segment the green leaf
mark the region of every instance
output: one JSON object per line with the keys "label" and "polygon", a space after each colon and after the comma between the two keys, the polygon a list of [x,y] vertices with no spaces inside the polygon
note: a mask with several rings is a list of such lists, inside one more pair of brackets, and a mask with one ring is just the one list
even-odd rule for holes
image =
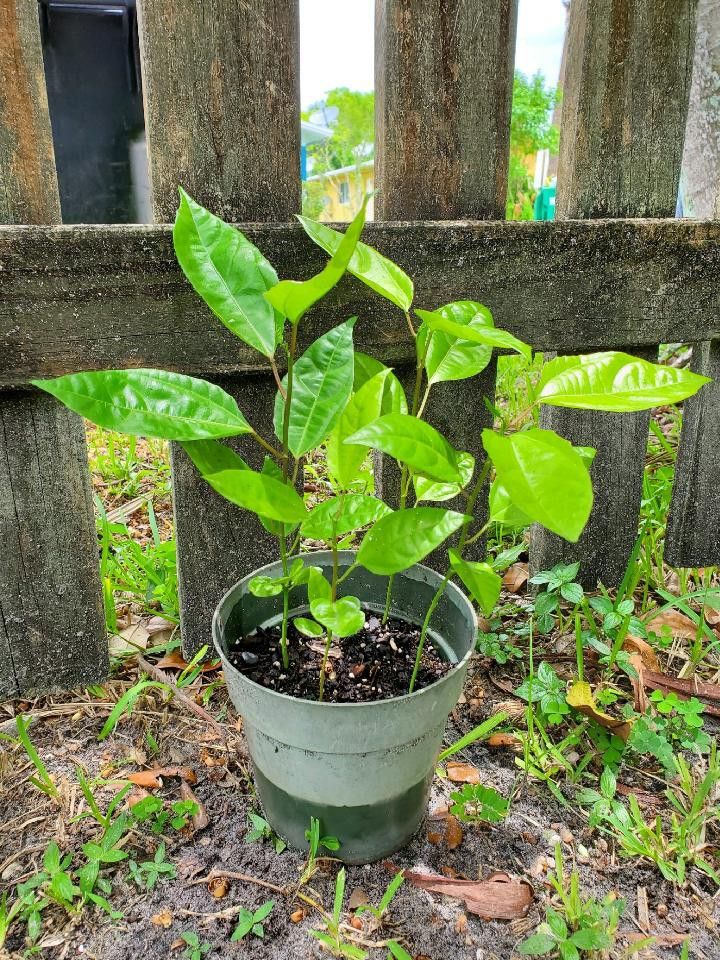
{"label": "green leaf", "polygon": [[277,334],[278,324],[273,308],[264,297],[265,292],[277,284],[278,278],[273,268],[256,247],[238,230],[223,221],[198,204],[180,187],[180,202],[173,230],[173,241],[177,260],[191,285],[225,326],[246,343],[268,357],[272,356],[279,338]]}
{"label": "green leaf", "polygon": [[499,822],[506,817],[509,807],[509,800],[504,797],[495,789],[478,784],[466,784],[458,791],[451,793],[450,798],[453,802],[450,811],[461,819],[468,822],[478,821],[489,822]]}
{"label": "green leaf", "polygon": [[307,512],[302,499],[291,485],[252,470],[230,469],[204,475],[205,479],[214,490],[234,504],[269,519],[295,525],[305,519]]}
{"label": "green leaf", "polygon": [[347,445],[343,442],[355,432],[381,416],[386,382],[391,373],[388,367],[384,369],[364,383],[350,398],[338,421],[328,439],[326,450],[328,467],[341,489],[347,489],[356,478],[366,457],[369,448],[358,445]]}
{"label": "green leaf", "polygon": [[558,357],[545,365],[539,385],[538,398],[540,402],[556,406],[617,412],[630,412],[678,402],[694,394],[710,379],[687,370],[657,364],[620,352],[603,352],[588,355]]}
{"label": "green leaf", "polygon": [[458,460],[459,454],[436,429],[427,423],[407,414],[388,414],[364,427],[346,439],[345,444],[358,444],[375,448],[406,464],[413,472],[436,481],[456,483],[463,482]]}
{"label": "green leaf", "polygon": [[324,576],[320,567],[310,568],[310,576],[308,582],[308,599],[311,604],[315,601],[322,600],[330,600],[332,593],[331,584]]}
{"label": "green leaf", "polygon": [[[439,329],[432,330],[424,320],[418,331],[416,347],[419,359],[423,357],[429,384],[466,379],[479,373],[489,364],[492,354],[492,346],[463,339]],[[458,301],[446,305],[430,313],[426,311],[415,311],[420,315],[438,316],[471,329],[493,327],[494,323],[490,311],[481,304],[473,301]]]}
{"label": "green leaf", "polygon": [[302,525],[302,535],[316,540],[329,540],[339,537],[348,532],[357,530],[392,512],[390,507],[375,497],[363,494],[347,494],[321,502],[311,512]]}
{"label": "green leaf", "polygon": [[[354,317],[332,329],[317,339],[299,359],[295,362],[289,424],[289,447],[295,457],[299,457],[318,446],[330,433],[345,407],[351,392],[354,372],[352,331],[356,318]],[[278,390],[275,403],[274,424],[276,436],[282,440],[285,402]],[[287,387],[287,376],[282,383]]]}
{"label": "green leaf", "polygon": [[380,519],[365,536],[357,555],[357,562],[373,573],[383,575],[393,575],[419,562],[461,526],[469,518],[457,512],[435,507],[417,507],[412,509],[399,510]]}
{"label": "green leaf", "polygon": [[208,474],[228,470],[249,470],[247,463],[232,449],[216,440],[183,441],[181,445],[203,477]]}
{"label": "green leaf", "polygon": [[612,940],[604,929],[597,927],[593,927],[578,930],[574,933],[571,938],[573,944],[581,950],[590,951],[595,951],[605,949],[612,946]]}
{"label": "green leaf", "polygon": [[293,619],[293,624],[298,632],[309,638],[317,638],[323,635],[325,631],[322,626],[314,621],[307,618],[300,617]]}
{"label": "green leaf", "polygon": [[326,628],[328,632],[338,637],[348,637],[357,633],[365,626],[365,617],[360,607],[359,598],[348,596],[335,601],[329,600],[316,600],[311,602],[310,607],[313,617]]}
{"label": "green leaf", "polygon": [[[392,371],[386,379],[382,405],[381,414],[392,413],[408,413],[408,406],[404,388]],[[392,370],[379,361],[364,353],[356,351],[354,357],[354,376],[353,391],[358,392],[365,383],[374,376],[386,370]]]}
{"label": "green leaf", "polygon": [[[410,309],[413,297],[413,282],[397,265],[364,243],[358,242],[346,269],[373,290],[406,312]],[[337,253],[344,235],[326,225],[302,216],[297,217],[306,232],[317,245],[333,256]]]}
{"label": "green leaf", "polygon": [[548,529],[572,542],[577,541],[588,519],[593,501],[592,486],[586,464],[570,443],[552,431],[535,428],[508,436],[500,436],[487,429],[482,432],[483,445],[494,464],[500,482],[506,489],[514,504],[532,520],[539,522]]}
{"label": "green leaf", "polygon": [[249,590],[252,595],[259,597],[267,597],[279,595],[283,590],[283,585],[280,578],[275,578],[264,575],[259,575],[252,578],[248,585]]}
{"label": "green leaf", "polygon": [[451,566],[486,616],[491,616],[499,598],[502,583],[502,579],[492,568],[488,563],[467,561],[463,559],[456,549],[452,548],[448,551]]}
{"label": "green leaf", "polygon": [[266,298],[281,314],[289,319],[291,323],[296,324],[307,310],[330,291],[339,281],[344,274],[354,253],[364,225],[366,208],[368,197],[365,197],[360,210],[347,229],[330,260],[322,271],[306,281],[282,280],[265,294]]}
{"label": "green leaf", "polygon": [[554,950],[556,946],[556,939],[549,934],[537,933],[530,936],[517,947],[517,952],[522,955],[536,956],[540,955],[544,955]]}
{"label": "green leaf", "polygon": [[581,585],[572,581],[571,583],[563,583],[560,588],[560,592],[563,598],[568,602],[576,604],[581,603],[584,595],[583,589]]}
{"label": "green leaf", "polygon": [[206,381],[174,372],[149,369],[128,370],[99,371],[70,374],[53,379],[31,381],[35,386],[56,397],[70,409],[100,426],[129,434],[179,441],[238,435],[253,431],[232,397],[219,387]]}
{"label": "green leaf", "polygon": [[459,340],[501,349],[509,349],[518,353],[530,362],[532,358],[532,351],[531,347],[508,332],[493,326],[477,325],[464,325],[439,313],[421,310],[416,310],[417,315],[421,317],[430,329],[434,331],[442,331],[455,337]]}
{"label": "green leaf", "polygon": [[533,522],[512,500],[507,490],[496,476],[491,486],[489,496],[489,517],[491,521],[499,523],[509,527],[527,527]]}
{"label": "green leaf", "polygon": [[457,452],[457,463],[462,479],[460,483],[440,483],[418,475],[413,475],[413,484],[415,492],[416,502],[427,501],[442,502],[453,498],[468,485],[474,472],[475,460],[471,454],[466,452]]}

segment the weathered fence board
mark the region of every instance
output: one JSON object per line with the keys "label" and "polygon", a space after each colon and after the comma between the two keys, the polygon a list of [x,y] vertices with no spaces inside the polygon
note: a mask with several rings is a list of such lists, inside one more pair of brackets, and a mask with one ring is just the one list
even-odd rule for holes
{"label": "weathered fence board", "polygon": [[[409,271],[416,281],[416,304],[432,308],[452,298],[480,299],[494,311],[496,322],[541,349],[568,351],[610,349],[622,343],[650,346],[663,342],[706,340],[720,337],[717,291],[720,286],[720,223],[669,220],[542,223],[370,223],[365,238]],[[220,375],[240,370],[263,370],[266,362],[221,326],[190,288],[175,262],[169,227],[0,227],[0,387],[22,384],[35,377],[57,375],[79,369],[151,366]],[[409,362],[415,354],[403,315],[351,277],[314,310],[300,331],[308,341],[343,316],[359,314],[356,338],[362,349],[378,352],[387,362]],[[243,225],[243,230],[267,255],[282,277],[308,276],[326,262],[323,254],[306,238],[299,225]]]}
{"label": "weathered fence board", "polygon": [[[141,34],[153,208],[155,220],[172,220],[177,204],[177,184],[182,184],[195,198],[226,219],[288,220],[300,209],[299,130],[299,28],[297,0],[256,0],[251,4],[227,0],[186,0],[181,4],[166,0],[141,5]],[[176,525],[183,647],[188,656],[210,641],[212,613],[223,593],[240,577],[277,556],[277,544],[253,516],[226,501],[209,489],[180,447],[172,446],[173,490]],[[265,376],[229,380],[224,383],[263,434],[271,433],[274,384],[265,367]],[[263,459],[254,443],[240,440],[231,444],[252,466],[259,467]]]}
{"label": "weathered fence board", "polygon": [[[37,690],[63,689],[103,678],[107,670],[107,646],[97,559],[97,548],[84,435],[81,420],[45,397],[21,390],[0,396],[0,699]],[[60,209],[38,27],[37,4],[32,0],[1,0],[0,5],[0,164],[0,221],[50,224],[59,221]]]}
{"label": "weathered fence board", "polygon": [[[571,5],[559,167],[557,214],[559,218],[610,216],[670,216],[675,209],[692,68],[696,0],[577,0]],[[599,449],[592,468],[595,502],[594,512],[578,544],[573,546],[537,526],[533,536],[532,566],[543,570],[562,560],[581,560],[580,581],[593,589],[599,580],[610,586],[620,581],[637,533],[649,411],[623,416],[593,412],[554,409],[543,411],[542,425],[553,428],[576,444]],[[644,341],[632,338],[617,338],[613,347],[653,356],[637,349]]]}
{"label": "weathered fence board", "polygon": [[[452,0],[446,3],[417,5],[405,0],[376,0],[376,181],[379,193],[375,210],[379,220],[421,220],[498,219],[505,215],[517,0],[492,0],[484,4],[481,16],[473,0]],[[485,371],[471,379],[434,385],[426,411],[426,418],[452,439],[457,448],[471,452],[480,466],[485,457],[481,441],[482,428],[491,424],[492,418],[483,400],[486,396],[494,401],[496,366],[494,358]],[[461,297],[447,276],[441,276],[435,298],[416,301],[430,309]],[[380,474],[385,493],[398,486],[397,466],[385,457]],[[427,559],[433,567],[445,563],[445,553],[441,549]],[[478,289],[468,299],[486,299],[486,291]],[[406,381],[413,380],[412,365],[401,374]],[[446,503],[449,508],[460,509],[460,498]],[[484,545],[478,540],[473,551],[482,554]]]}

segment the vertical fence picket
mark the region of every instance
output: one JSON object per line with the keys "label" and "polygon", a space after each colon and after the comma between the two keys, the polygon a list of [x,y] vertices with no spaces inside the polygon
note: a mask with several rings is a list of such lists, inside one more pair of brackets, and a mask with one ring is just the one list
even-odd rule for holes
{"label": "vertical fence picket", "polygon": [[[153,210],[156,221],[174,220],[178,184],[215,213],[234,221],[287,220],[300,209],[299,36],[297,0],[256,0],[252,3],[238,3],[234,0],[144,0],[139,13]],[[187,654],[210,642],[210,624],[214,607],[227,588],[240,577],[276,556],[277,545],[252,515],[231,505],[208,487],[180,448],[173,450],[172,461],[183,642]],[[242,376],[223,383],[260,434],[272,437],[272,402],[275,390],[272,376]],[[261,449],[248,440],[231,443],[254,468],[262,464]]]}
{"label": "vertical fence picket", "polygon": [[[574,0],[570,8],[568,61],[566,66],[557,196],[557,215],[560,219],[610,217],[665,217],[675,212],[693,55],[696,0]],[[598,453],[592,467],[595,504],[591,518],[578,544],[570,544],[538,527],[534,530],[531,557],[533,569],[546,569],[561,561],[581,560],[580,578],[585,586],[595,587],[599,579],[608,586],[620,581],[637,534],[649,413],[627,415],[544,408],[541,425],[556,430],[576,445],[597,447]],[[642,354],[631,345],[625,349]]]}
{"label": "vertical fence picket", "polygon": [[[0,392],[0,698],[65,689],[105,677],[108,661],[89,473],[82,421],[45,394],[25,391]],[[0,185],[0,222],[36,224],[60,222],[60,209],[39,32],[36,0],[0,0]]]}
{"label": "vertical fence picket", "polygon": [[[451,0],[442,4],[428,0],[376,0],[376,147],[377,219],[389,220],[504,219],[507,184],[514,48],[517,19],[517,0]],[[494,359],[484,372],[471,379],[434,385],[427,411],[427,420],[437,426],[457,448],[473,453],[480,467],[485,455],[480,441],[481,429],[493,422],[483,397],[494,400],[496,367]],[[399,488],[394,463],[384,460],[381,480],[386,491]],[[414,379],[408,371],[403,371],[403,380]],[[424,309],[443,305],[422,303]],[[444,505],[457,508],[461,505],[452,501]],[[483,546],[478,540],[475,548],[479,553]],[[450,289],[444,303],[453,299]],[[442,561],[431,556],[432,565]]]}

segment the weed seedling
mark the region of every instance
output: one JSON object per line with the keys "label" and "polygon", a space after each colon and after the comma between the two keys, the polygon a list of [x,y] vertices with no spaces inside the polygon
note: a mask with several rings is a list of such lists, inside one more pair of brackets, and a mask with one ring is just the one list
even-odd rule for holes
{"label": "weed seedling", "polygon": [[280,854],[286,849],[287,845],[281,838],[274,833],[271,826],[264,818],[257,814],[250,812],[248,816],[252,826],[245,836],[245,842],[248,843],[256,842],[262,839],[272,842],[276,853]]}
{"label": "weed seedling", "polygon": [[326,931],[310,930],[310,935],[320,941],[330,952],[334,957],[344,957],[350,960],[365,960],[368,956],[367,952],[349,942],[344,938],[341,926],[341,919],[346,877],[346,871],[342,867],[337,876],[336,881],[333,911],[331,916],[326,916]]}
{"label": "weed seedling", "polygon": [[466,784],[459,790],[450,794],[451,803],[450,812],[463,822],[468,823],[494,823],[503,820],[507,815],[509,807],[509,801],[493,788],[483,786],[479,784]]}
{"label": "weed seedling", "polygon": [[577,798],[581,804],[590,807],[589,820],[589,827],[596,827],[611,814],[622,817],[624,813],[624,807],[622,803],[615,799],[616,791],[616,776],[610,767],[605,767],[599,779],[599,791],[591,788],[584,788],[578,791]]}
{"label": "weed seedling", "polygon": [[30,722],[28,718],[19,714],[15,717],[18,734],[18,738],[26,753],[36,770],[37,776],[29,778],[30,782],[48,797],[60,803],[60,795],[56,785],[30,739],[28,729]]}
{"label": "weed seedling", "polygon": [[389,951],[388,956],[388,960],[413,960],[412,956],[395,940],[388,940],[387,944]]}
{"label": "weed seedling", "polygon": [[574,581],[579,569],[580,563],[559,564],[548,571],[540,571],[530,579],[530,583],[535,585],[546,584],[546,590],[538,594],[535,599],[535,621],[537,630],[543,634],[549,633],[555,625],[555,614],[559,615],[561,629],[563,624],[559,607],[561,598],[575,606],[583,602],[584,596],[583,587]]}
{"label": "weed seedling", "polygon": [[309,843],[309,851],[308,858],[299,881],[299,886],[306,884],[313,875],[317,867],[317,863],[318,853],[321,846],[325,847],[328,851],[333,852],[339,849],[341,845],[337,837],[329,836],[321,836],[320,820],[311,816],[310,829],[305,831],[305,837]]}
{"label": "weed seedling", "polygon": [[264,936],[264,929],[263,922],[268,916],[274,908],[274,901],[267,901],[253,912],[245,908],[241,908],[238,915],[238,921],[230,940],[234,942],[244,939],[250,932],[254,936],[262,939]]}
{"label": "weed seedling", "polygon": [[203,957],[210,952],[212,948],[210,944],[204,941],[201,942],[197,934],[193,931],[187,931],[180,936],[187,946],[182,955],[185,960],[203,960]]}
{"label": "weed seedling", "polygon": [[166,848],[165,843],[161,842],[152,860],[139,863],[130,859],[128,863],[130,877],[140,889],[152,890],[160,879],[173,879],[176,875],[175,867],[165,859]]}
{"label": "weed seedling", "polygon": [[404,881],[404,876],[402,872],[398,872],[390,882],[383,895],[377,907],[367,904],[360,905],[355,912],[358,915],[364,912],[370,912],[375,918],[381,924],[389,908],[390,904]]}
{"label": "weed seedling", "polygon": [[565,685],[560,679],[550,665],[544,661],[539,664],[536,674],[529,678],[515,690],[517,696],[529,703],[536,704],[539,709],[542,721],[549,726],[561,724],[570,712],[565,695]]}

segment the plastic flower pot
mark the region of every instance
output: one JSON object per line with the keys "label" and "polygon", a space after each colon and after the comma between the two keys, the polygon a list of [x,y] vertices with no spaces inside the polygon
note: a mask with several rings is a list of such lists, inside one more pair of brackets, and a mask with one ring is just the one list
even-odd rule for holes
{"label": "plastic flower pot", "polygon": [[[242,718],[254,770],[257,791],[265,816],[277,834],[295,848],[308,849],[305,833],[313,816],[320,821],[322,835],[338,837],[342,845],[335,855],[347,863],[368,863],[389,855],[408,842],[424,819],[433,774],[447,718],[460,696],[478,625],[471,602],[450,582],[432,617],[430,636],[437,649],[455,665],[445,676],[428,687],[403,696],[372,703],[336,704],[299,699],[267,689],[242,674],[227,660],[227,651],[236,641],[261,626],[267,628],[281,622],[281,597],[253,597],[248,584],[255,574],[281,575],[280,563],[273,563],[236,583],[221,600],[213,620],[213,638],[222,662],[230,695]],[[439,573],[417,564],[394,578],[391,616],[419,625],[441,581]],[[358,597],[366,610],[382,613],[388,580],[357,567],[342,584],[342,593]],[[292,616],[308,614],[306,588],[302,586],[290,592]],[[325,551],[303,557],[331,574],[332,554]],[[341,572],[354,560],[352,552],[340,552]]]}

